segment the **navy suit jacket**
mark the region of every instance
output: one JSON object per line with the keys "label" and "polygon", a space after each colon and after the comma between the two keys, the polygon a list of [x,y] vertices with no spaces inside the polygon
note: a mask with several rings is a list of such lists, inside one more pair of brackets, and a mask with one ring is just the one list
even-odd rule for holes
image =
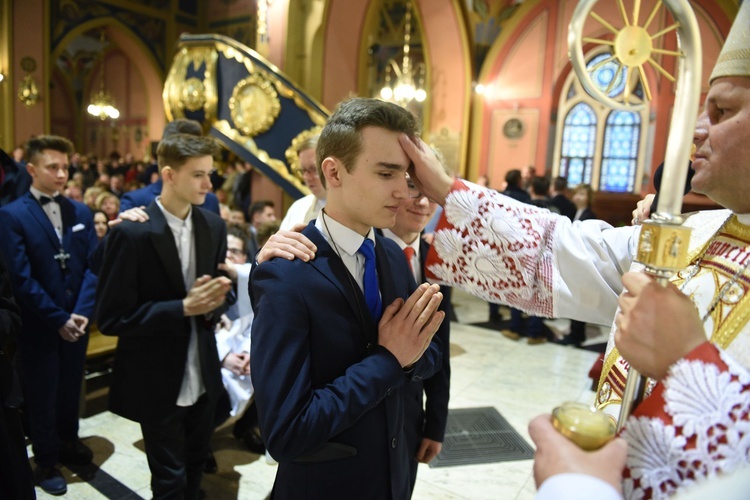
{"label": "navy suit jacket", "polygon": [[29,191],[32,182],[32,178],[26,169],[25,163],[17,163],[9,156],[4,151],[0,149],[0,167],[3,171],[0,176],[2,183],[0,183],[0,206],[4,206],[17,199]]}
{"label": "navy suit jacket", "polygon": [[550,205],[554,206],[558,209],[560,214],[566,216],[572,221],[575,216],[577,209],[574,203],[567,198],[563,195],[557,194],[549,200]]}
{"label": "navy suit jacket", "polygon": [[[62,198],[60,204],[63,227],[62,245],[49,219],[39,203],[29,191],[19,199],[0,209],[0,225],[2,232],[0,247],[8,266],[15,296],[22,313],[23,329],[19,339],[22,345],[28,345],[35,349],[56,349],[59,342],[64,342],[57,332],[74,313],[91,319],[94,308],[96,276],[89,267],[89,258],[98,244],[90,209],[84,204]],[[69,255],[63,270],[55,256],[62,250]]]}
{"label": "navy suit jacket", "polygon": [[[405,386],[432,375],[441,366],[440,344],[435,340],[412,369],[406,373],[392,354],[377,344],[377,324],[370,316],[361,290],[342,262],[312,221],[303,232],[318,248],[313,261],[274,259],[254,268],[251,282],[256,314],[252,328],[251,369],[262,434],[269,452],[279,463],[272,497],[283,499],[352,498],[401,499],[410,497],[408,452],[404,436]],[[406,299],[416,287],[400,248],[390,240],[377,236],[376,257],[380,289],[384,307],[400,297]]]}
{"label": "navy suit jacket", "polygon": [[[155,424],[175,410],[184,372],[191,330],[189,317],[184,316],[183,301],[187,294],[174,237],[163,214],[156,203],[152,202],[146,209],[150,219],[143,223],[125,221],[112,229],[108,236],[98,290],[96,318],[102,334],[119,336],[109,397],[109,405],[112,412],[137,422]],[[194,206],[192,214],[196,259],[196,276],[218,274],[217,266],[226,256],[226,224],[217,216]],[[219,362],[213,327],[225,308],[214,310],[210,320],[202,315],[195,317],[198,330],[198,348],[204,385],[209,399],[216,400],[222,389]]]}
{"label": "navy suit jacket", "polygon": [[[122,212],[131,208],[142,206],[148,207],[155,198],[160,195],[162,188],[162,180],[160,179],[155,182],[142,188],[124,194],[120,200],[120,211]],[[220,214],[219,204],[218,199],[215,194],[208,192],[204,202],[200,207],[216,214]]]}
{"label": "navy suit jacket", "polygon": [[[442,360],[442,368],[432,376],[409,386],[410,397],[407,397],[407,419],[414,417],[414,421],[418,423],[419,434],[416,443],[415,451],[417,450],[423,437],[439,442],[443,442],[447,423],[450,386],[450,358],[449,354],[450,344],[451,288],[444,286],[440,286],[443,297],[439,310],[445,311],[445,319],[436,333],[436,337],[441,341],[443,355]],[[424,269],[426,257],[430,246],[422,239],[420,245],[420,257],[422,269]],[[422,389],[426,397],[426,402],[423,409]]]}

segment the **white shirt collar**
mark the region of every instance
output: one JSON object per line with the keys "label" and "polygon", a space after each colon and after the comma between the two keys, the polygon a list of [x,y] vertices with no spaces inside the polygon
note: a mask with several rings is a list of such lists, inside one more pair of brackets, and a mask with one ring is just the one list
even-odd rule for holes
{"label": "white shirt collar", "polygon": [[741,224],[750,226],[750,214],[736,214],[738,220]]}
{"label": "white shirt collar", "polygon": [[54,197],[60,195],[59,191],[55,191],[52,195],[48,195],[48,194],[42,192],[36,188],[32,186],[31,185],[30,190],[30,191],[34,197],[38,200],[43,196],[49,197],[54,199]]}
{"label": "white shirt collar", "polygon": [[[340,223],[327,214],[322,211],[317,219],[315,223],[316,227],[324,236],[331,246],[352,256],[356,255],[365,238],[355,231]],[[374,232],[371,227],[367,237],[372,240],[374,245],[376,244]]]}
{"label": "white shirt collar", "polygon": [[383,235],[397,243],[401,250],[404,250],[407,246],[413,248],[415,251],[415,255],[418,256],[421,254],[419,253],[420,247],[420,237],[416,238],[411,244],[407,244],[398,236],[389,229],[382,229]]}
{"label": "white shirt collar", "polygon": [[184,225],[189,231],[192,231],[192,204],[190,207],[187,215],[184,221],[168,211],[162,204],[159,197],[157,197],[156,200],[157,205],[161,211],[163,213],[168,224],[173,231],[180,231]]}

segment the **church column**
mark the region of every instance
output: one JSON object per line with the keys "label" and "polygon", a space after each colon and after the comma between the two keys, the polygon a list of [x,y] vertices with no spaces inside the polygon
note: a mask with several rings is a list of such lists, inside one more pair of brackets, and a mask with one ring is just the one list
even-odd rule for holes
{"label": "church column", "polygon": [[[44,5],[49,3],[42,0],[11,1],[2,4],[12,3],[12,27],[28,27],[28,29],[11,29],[11,65],[8,71],[13,88],[11,98],[14,117],[13,122],[13,139],[15,143],[23,143],[32,136],[49,131],[49,66],[48,62],[49,50],[49,12]],[[27,105],[17,97],[22,87],[29,89],[33,85],[38,93],[38,100],[32,104],[33,99],[27,100]]]}

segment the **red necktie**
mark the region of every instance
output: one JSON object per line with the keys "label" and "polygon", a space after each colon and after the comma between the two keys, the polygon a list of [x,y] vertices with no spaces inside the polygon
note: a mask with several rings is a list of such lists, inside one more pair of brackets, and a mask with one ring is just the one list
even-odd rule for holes
{"label": "red necktie", "polygon": [[415,249],[412,247],[408,246],[403,249],[403,250],[406,257],[409,268],[413,275],[414,275],[414,270],[412,264],[412,259],[414,258],[415,254]]}

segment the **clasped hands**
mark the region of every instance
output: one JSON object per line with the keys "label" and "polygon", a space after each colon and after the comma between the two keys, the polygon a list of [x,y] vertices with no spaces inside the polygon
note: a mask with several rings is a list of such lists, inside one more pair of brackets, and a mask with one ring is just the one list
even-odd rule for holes
{"label": "clasped hands", "polygon": [[183,301],[183,311],[185,316],[195,316],[209,313],[223,304],[226,298],[226,294],[230,291],[232,284],[231,280],[225,276],[212,277],[208,275],[203,275],[196,280]]}
{"label": "clasped hands", "polygon": [[88,324],[88,318],[74,313],[73,312],[65,324],[58,329],[58,332],[63,339],[69,342],[75,342],[85,335],[85,330]]}
{"label": "clasped hands", "polygon": [[384,347],[394,355],[402,367],[408,368],[418,361],[429,346],[432,339],[445,317],[445,312],[437,310],[443,298],[438,285],[429,285],[425,283],[419,286],[415,292],[405,301],[399,298],[385,308],[379,324],[378,336],[380,345]]}

